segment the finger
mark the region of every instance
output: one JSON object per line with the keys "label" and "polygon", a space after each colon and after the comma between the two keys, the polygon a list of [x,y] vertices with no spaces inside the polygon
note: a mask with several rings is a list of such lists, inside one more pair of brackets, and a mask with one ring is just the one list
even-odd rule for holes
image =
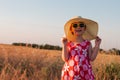
{"label": "finger", "polygon": [[101,40],[100,37],[97,36],[96,38],[97,40]]}
{"label": "finger", "polygon": [[67,41],[67,38],[63,37],[62,38],[61,40],[63,41]]}
{"label": "finger", "polygon": [[99,39],[99,36],[97,36],[96,39]]}

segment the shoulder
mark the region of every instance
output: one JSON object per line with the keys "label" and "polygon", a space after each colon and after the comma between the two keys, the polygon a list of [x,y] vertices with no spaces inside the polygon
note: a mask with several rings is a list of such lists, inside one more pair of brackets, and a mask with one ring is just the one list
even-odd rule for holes
{"label": "shoulder", "polygon": [[74,46],[73,42],[72,41],[68,41],[67,46],[70,47]]}
{"label": "shoulder", "polygon": [[89,51],[93,50],[92,49],[92,43],[88,40],[86,40],[86,44]]}

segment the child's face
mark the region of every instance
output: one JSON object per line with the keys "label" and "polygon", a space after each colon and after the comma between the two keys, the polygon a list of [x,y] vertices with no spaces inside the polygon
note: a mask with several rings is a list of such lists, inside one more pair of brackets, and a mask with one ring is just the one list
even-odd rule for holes
{"label": "child's face", "polygon": [[79,36],[83,36],[81,35],[85,32],[86,26],[83,22],[74,22],[76,23],[72,23],[71,27],[72,25],[72,31],[74,35]]}

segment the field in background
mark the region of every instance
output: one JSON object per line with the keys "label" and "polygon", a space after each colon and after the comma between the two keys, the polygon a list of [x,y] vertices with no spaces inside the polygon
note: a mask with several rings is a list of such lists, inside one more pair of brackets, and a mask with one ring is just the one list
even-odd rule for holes
{"label": "field in background", "polygon": [[[0,47],[0,80],[60,80],[61,73],[61,69],[64,63],[61,58],[61,51],[53,50],[35,49],[27,47],[16,46],[1,44]],[[96,80],[119,80],[120,78],[120,56],[113,55],[99,54],[94,62],[92,62],[93,69],[96,77]]]}

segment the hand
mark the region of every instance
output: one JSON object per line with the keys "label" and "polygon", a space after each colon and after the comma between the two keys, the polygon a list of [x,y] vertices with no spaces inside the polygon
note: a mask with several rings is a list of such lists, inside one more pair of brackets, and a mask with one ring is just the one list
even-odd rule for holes
{"label": "hand", "polygon": [[95,40],[95,47],[99,47],[101,43],[101,39],[97,36]]}
{"label": "hand", "polygon": [[62,44],[65,45],[69,42],[68,41],[66,37],[62,37],[61,40]]}

